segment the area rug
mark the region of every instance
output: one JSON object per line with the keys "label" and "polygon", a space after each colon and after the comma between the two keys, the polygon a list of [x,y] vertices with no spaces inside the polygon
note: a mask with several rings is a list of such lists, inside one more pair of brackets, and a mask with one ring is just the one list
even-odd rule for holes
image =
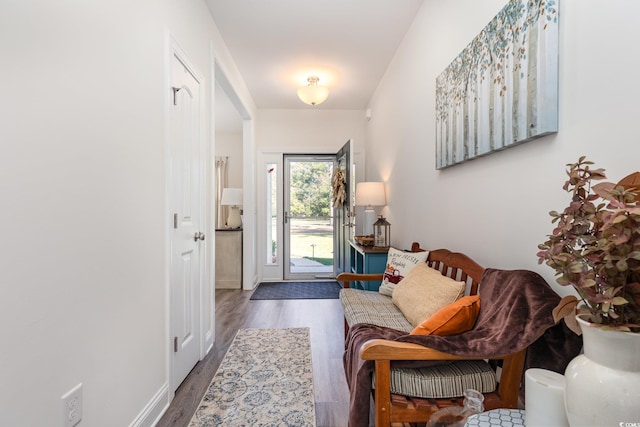
{"label": "area rug", "polygon": [[240,329],[225,356],[199,406],[188,427],[233,426],[316,426],[309,328],[289,328],[287,329]]}
{"label": "area rug", "polygon": [[337,299],[342,288],[338,282],[334,281],[326,282],[261,282],[250,298],[252,300],[266,300],[289,299]]}

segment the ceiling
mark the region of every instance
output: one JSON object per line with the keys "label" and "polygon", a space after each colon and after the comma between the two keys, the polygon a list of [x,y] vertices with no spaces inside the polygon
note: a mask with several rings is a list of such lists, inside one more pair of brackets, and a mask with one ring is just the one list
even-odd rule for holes
{"label": "ceiling", "polygon": [[[397,48],[424,0],[205,0],[213,18],[258,108],[263,109],[365,109]],[[297,98],[296,89],[305,85],[310,74],[320,77],[319,84],[328,86],[330,90],[329,98],[322,104],[314,107],[305,105]]]}

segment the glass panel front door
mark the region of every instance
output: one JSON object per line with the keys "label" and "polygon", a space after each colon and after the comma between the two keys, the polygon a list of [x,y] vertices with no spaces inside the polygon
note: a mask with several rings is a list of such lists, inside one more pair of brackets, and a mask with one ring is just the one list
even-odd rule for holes
{"label": "glass panel front door", "polygon": [[336,163],[336,157],[331,155],[322,156],[308,155],[285,155],[284,198],[285,223],[284,230],[284,278],[288,280],[295,279],[318,279],[335,277],[334,260],[334,214],[331,202],[331,179]]}

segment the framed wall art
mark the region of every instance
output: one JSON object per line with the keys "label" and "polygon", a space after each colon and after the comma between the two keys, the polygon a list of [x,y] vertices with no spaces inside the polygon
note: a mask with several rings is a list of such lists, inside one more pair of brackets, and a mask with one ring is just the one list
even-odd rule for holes
{"label": "framed wall art", "polygon": [[492,21],[486,26],[436,79],[436,169],[443,169],[468,160],[558,131],[558,0],[510,0]]}

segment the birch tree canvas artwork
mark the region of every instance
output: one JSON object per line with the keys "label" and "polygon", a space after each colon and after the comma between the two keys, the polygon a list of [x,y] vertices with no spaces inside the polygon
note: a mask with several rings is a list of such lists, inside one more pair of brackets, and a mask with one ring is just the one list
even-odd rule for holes
{"label": "birch tree canvas artwork", "polygon": [[436,169],[441,169],[548,134],[558,131],[558,0],[510,0],[498,14],[473,40],[436,79]]}

